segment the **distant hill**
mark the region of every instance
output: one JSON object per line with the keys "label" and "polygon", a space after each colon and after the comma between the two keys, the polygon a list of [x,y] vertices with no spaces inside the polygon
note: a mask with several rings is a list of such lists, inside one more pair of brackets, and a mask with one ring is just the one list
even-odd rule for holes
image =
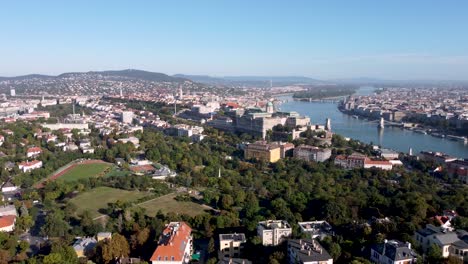
{"label": "distant hill", "polygon": [[110,71],[100,71],[78,72],[74,72],[64,73],[57,76],[53,76],[34,74],[21,76],[11,77],[0,77],[0,80],[21,80],[38,78],[41,79],[59,78],[81,77],[88,76],[86,77],[95,76],[110,76],[143,80],[149,81],[160,82],[181,82],[190,81],[189,79],[177,77],[170,76],[166,74],[154,72],[145,71],[141,70],[127,69],[128,70]]}
{"label": "distant hill", "polygon": [[144,80],[158,82],[179,82],[190,81],[188,79],[177,77],[170,76],[166,74],[132,69],[125,69],[127,70],[111,71],[92,71],[84,73],[65,73],[58,76],[59,77],[64,77],[75,76],[80,74],[93,75],[93,74],[105,76],[125,77],[127,78]]}
{"label": "distant hill", "polygon": [[0,77],[0,81],[5,80],[18,80],[35,79],[46,79],[55,78],[55,76],[44,75],[38,74],[28,74],[30,75],[26,75],[11,77]]}
{"label": "distant hill", "polygon": [[282,85],[305,84],[323,84],[327,82],[307,77],[299,76],[233,76],[213,77],[206,75],[188,75],[178,74],[173,76],[176,77],[186,78],[196,82],[211,84],[238,85],[270,86],[270,80],[275,85]]}
{"label": "distant hill", "polygon": [[213,84],[218,83],[222,83],[226,81],[225,79],[221,78],[212,77],[207,75],[193,75],[175,74],[177,75],[173,75],[173,77],[187,79],[191,80],[195,82],[206,83]]}

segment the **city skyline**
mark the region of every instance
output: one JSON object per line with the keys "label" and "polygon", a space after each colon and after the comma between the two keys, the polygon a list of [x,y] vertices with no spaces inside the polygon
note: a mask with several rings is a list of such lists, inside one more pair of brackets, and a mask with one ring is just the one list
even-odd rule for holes
{"label": "city skyline", "polygon": [[305,76],[318,79],[359,78],[363,77],[394,80],[468,80],[468,37],[463,32],[468,20],[463,13],[468,4],[458,1],[439,3],[423,1],[381,3],[361,0],[359,4],[334,2],[312,3],[305,1],[282,2],[260,1],[253,3],[243,1],[229,2],[209,1],[197,2],[185,1],[130,3],[125,1],[64,3],[58,1],[40,2],[5,2],[0,22],[5,39],[0,46],[0,53],[3,62],[0,66],[0,76],[15,76],[35,73],[56,75],[65,72],[131,69],[139,69],[170,74],[195,74],[215,76],[246,75],[271,76]]}

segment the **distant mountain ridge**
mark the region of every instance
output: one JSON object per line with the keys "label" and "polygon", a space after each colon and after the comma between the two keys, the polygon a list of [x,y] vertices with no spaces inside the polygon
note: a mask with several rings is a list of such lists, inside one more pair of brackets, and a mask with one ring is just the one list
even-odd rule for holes
{"label": "distant mountain ridge", "polygon": [[271,81],[273,85],[278,84],[284,85],[301,84],[324,84],[329,82],[320,80],[302,76],[232,76],[214,77],[207,75],[192,75],[176,74],[175,77],[179,77],[189,79],[193,81],[198,82],[212,84],[261,84],[261,83],[269,85]]}
{"label": "distant mountain ridge", "polygon": [[179,77],[175,77],[162,73],[145,71],[141,70],[127,69],[125,70],[99,71],[79,72],[71,72],[65,73],[55,76],[43,75],[37,74],[33,74],[21,76],[11,77],[0,77],[0,80],[22,80],[38,78],[39,79],[65,78],[95,75],[120,77],[134,79],[158,82],[180,82],[191,81],[188,79]]}

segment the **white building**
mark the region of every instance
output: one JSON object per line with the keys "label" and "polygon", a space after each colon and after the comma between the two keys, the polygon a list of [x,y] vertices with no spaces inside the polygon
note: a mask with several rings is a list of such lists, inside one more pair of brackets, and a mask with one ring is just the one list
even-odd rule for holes
{"label": "white building", "polygon": [[14,192],[18,190],[18,187],[14,185],[9,181],[5,183],[4,183],[2,187],[1,186],[1,191],[4,193],[10,192]]}
{"label": "white building", "polygon": [[395,151],[388,149],[381,149],[379,152],[380,156],[385,159],[390,160],[398,159],[399,157],[399,153]]}
{"label": "white building", "polygon": [[243,249],[244,245],[246,241],[245,235],[241,233],[242,234],[220,234],[219,237],[219,247],[218,258],[221,259],[224,257],[233,258],[239,258]]}
{"label": "white building", "polygon": [[426,228],[415,231],[414,239],[422,246],[423,251],[427,252],[432,245],[436,245],[441,249],[442,255],[445,258],[452,256],[459,258],[465,261],[468,261],[468,244],[463,238],[467,236],[468,234],[465,230],[459,230],[456,232],[445,230],[444,228],[435,226],[427,223]]}
{"label": "white building", "polygon": [[395,240],[386,241],[386,239],[383,243],[375,244],[371,247],[371,262],[379,264],[411,264],[416,263],[417,259],[417,255],[411,248],[411,243],[403,243],[399,241]]}
{"label": "white building", "polygon": [[261,238],[263,246],[267,246],[271,245],[275,246],[280,244],[284,241],[289,237],[290,237],[292,233],[292,229],[288,222],[283,220],[269,220],[263,221],[258,223],[257,228],[257,235]]}
{"label": "white building", "polygon": [[131,124],[133,120],[134,113],[130,111],[123,111],[121,114],[121,122]]}
{"label": "white building", "polygon": [[23,171],[23,172],[27,172],[36,169],[41,168],[43,164],[42,161],[36,160],[32,160],[34,161],[28,162],[29,161],[22,162],[18,165],[19,169]]}
{"label": "white building", "polygon": [[323,238],[327,236],[333,236],[334,234],[332,227],[328,222],[323,220],[324,221],[314,221],[298,222],[298,224],[301,230],[301,232],[309,235],[314,239],[318,237],[322,239]]}
{"label": "white building", "polygon": [[13,205],[6,205],[4,206],[0,206],[0,216],[4,216],[11,215],[17,216],[17,211],[15,206]]}
{"label": "white building", "polygon": [[330,158],[331,154],[331,149],[325,149],[307,145],[300,145],[294,149],[293,154],[294,157],[300,159],[307,161],[310,161],[323,162]]}
{"label": "white building", "polygon": [[35,157],[41,154],[42,153],[42,149],[39,147],[30,147],[32,148],[28,148],[27,153],[27,155],[26,155],[28,158]]}
{"label": "white building", "polygon": [[392,170],[393,166],[393,165],[390,161],[386,160],[384,161],[376,160],[366,159],[364,163],[364,168],[368,169],[369,168],[376,168],[384,170]]}

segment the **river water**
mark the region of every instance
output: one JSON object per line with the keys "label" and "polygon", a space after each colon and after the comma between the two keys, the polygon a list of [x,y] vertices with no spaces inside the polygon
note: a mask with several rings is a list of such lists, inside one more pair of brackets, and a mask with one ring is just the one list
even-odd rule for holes
{"label": "river water", "polygon": [[[447,139],[437,138],[430,135],[419,134],[414,132],[396,127],[387,127],[378,130],[377,123],[371,123],[366,120],[354,118],[339,111],[337,103],[307,102],[294,101],[290,95],[277,98],[283,101],[280,107],[282,111],[295,111],[303,115],[309,116],[312,124],[325,124],[326,118],[331,118],[331,123],[332,131],[343,136],[359,140],[363,142],[376,144],[384,147],[407,153],[410,147],[413,149],[413,154],[416,154],[423,150],[428,151],[437,151],[446,153],[461,158],[468,158],[468,146],[462,142],[452,141]],[[362,87],[357,91],[356,95],[368,95],[373,93],[374,87]]]}

